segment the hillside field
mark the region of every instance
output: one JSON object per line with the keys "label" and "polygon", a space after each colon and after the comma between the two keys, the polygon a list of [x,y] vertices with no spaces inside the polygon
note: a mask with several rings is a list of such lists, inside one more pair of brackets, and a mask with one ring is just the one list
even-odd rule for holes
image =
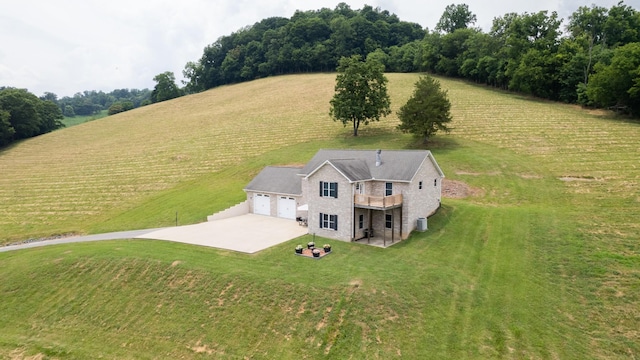
{"label": "hillside field", "polygon": [[[466,359],[491,358],[522,359],[632,359],[640,357],[640,151],[640,125],[599,112],[527,98],[454,80],[439,78],[452,102],[453,132],[437,136],[428,144],[449,180],[463,181],[474,190],[468,198],[443,200],[443,208],[429,220],[429,229],[387,249],[321,239],[332,244],[335,253],[318,261],[295,257],[292,248],[309,240],[308,236],[250,255],[167,242],[136,240],[63,245],[0,253],[0,359],[87,359],[239,358]],[[176,211],[181,224],[194,223],[245,198],[242,188],[266,165],[304,164],[320,148],[410,149],[423,147],[416,139],[393,130],[398,121],[395,115],[361,128],[357,138],[327,115],[335,77],[332,73],[275,77],[224,87],[103,118],[24,141],[0,151],[0,243],[71,233],[92,233],[175,225]],[[412,93],[417,74],[388,74],[394,113]]]}

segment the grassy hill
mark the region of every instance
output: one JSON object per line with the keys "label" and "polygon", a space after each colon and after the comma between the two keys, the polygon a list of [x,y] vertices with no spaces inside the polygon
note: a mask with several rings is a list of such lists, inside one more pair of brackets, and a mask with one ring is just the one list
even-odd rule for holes
{"label": "grassy hill", "polygon": [[[36,356],[55,359],[112,358],[302,358],[637,358],[640,354],[640,223],[639,125],[566,105],[537,101],[452,80],[440,79],[451,99],[455,130],[450,135],[438,137],[429,145],[449,179],[463,181],[477,190],[471,198],[445,200],[443,210],[429,220],[429,230],[387,250],[331,241],[336,253],[317,262],[293,256],[293,247],[307,239],[295,240],[251,256],[212,249],[155,241],[120,241],[67,245],[0,254],[0,357],[25,358]],[[177,211],[181,223],[202,221],[206,215],[244,199],[242,188],[264,165],[304,163],[320,148],[417,148],[413,138],[395,132],[396,116],[362,129],[359,139],[328,118],[328,102],[333,93],[334,75],[318,74],[270,78],[221,88],[97,120],[26,141],[0,152],[0,236],[5,241],[70,232],[95,232],[172,225]],[[389,74],[392,103],[396,110],[410,95],[416,74]]]}

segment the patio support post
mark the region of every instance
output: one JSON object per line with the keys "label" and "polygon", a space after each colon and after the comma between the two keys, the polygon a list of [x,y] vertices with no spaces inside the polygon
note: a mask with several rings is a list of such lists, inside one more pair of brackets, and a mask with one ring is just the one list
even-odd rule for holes
{"label": "patio support post", "polygon": [[353,213],[352,220],[353,218],[352,224],[353,222],[353,227],[352,236],[351,240],[352,242],[356,240],[356,209],[354,205],[352,208]]}
{"label": "patio support post", "polygon": [[398,209],[400,209],[400,237],[402,241],[403,235],[403,230],[402,232],[403,226],[403,213],[402,206]]}
{"label": "patio support post", "polygon": [[395,223],[395,209],[392,209],[392,231],[391,229],[392,235],[391,240],[392,244],[394,243]]}
{"label": "patio support post", "polygon": [[385,224],[384,222],[383,233],[383,245],[386,249],[386,210],[387,209],[383,210],[383,217]]}
{"label": "patio support post", "polygon": [[371,234],[373,230],[372,220],[372,216],[371,209],[368,209],[368,224],[369,230],[367,235],[368,239],[368,243],[370,243],[371,235]]}

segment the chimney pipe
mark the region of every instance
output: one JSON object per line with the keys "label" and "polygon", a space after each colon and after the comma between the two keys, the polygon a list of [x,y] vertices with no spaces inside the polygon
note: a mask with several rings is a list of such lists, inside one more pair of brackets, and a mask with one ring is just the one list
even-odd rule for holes
{"label": "chimney pipe", "polygon": [[376,167],[380,166],[382,163],[381,154],[381,150],[377,150],[376,153]]}

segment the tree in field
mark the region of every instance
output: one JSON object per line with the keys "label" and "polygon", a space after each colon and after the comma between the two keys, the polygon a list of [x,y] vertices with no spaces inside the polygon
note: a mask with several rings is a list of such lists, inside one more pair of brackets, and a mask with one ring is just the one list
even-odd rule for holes
{"label": "tree in field", "polygon": [[178,87],[175,82],[175,77],[173,72],[168,71],[157,75],[152,79],[157,82],[151,94],[151,101],[155,103],[164,101],[176,98],[182,95],[181,91]]}
{"label": "tree in field", "polygon": [[452,119],[450,112],[451,105],[447,95],[446,90],[442,90],[438,81],[429,76],[422,76],[415,85],[415,89],[412,97],[402,106],[397,114],[401,122],[397,128],[405,133],[411,133],[418,137],[422,138],[425,144],[429,138],[440,130],[448,132],[451,130],[447,125]]}
{"label": "tree in field", "polygon": [[455,30],[468,28],[471,25],[475,24],[477,20],[476,15],[471,12],[467,4],[451,4],[446,7],[444,12],[437,24],[435,28],[436,30],[447,33],[453,33]]}
{"label": "tree in field", "polygon": [[109,107],[108,111],[108,115],[113,115],[122,112],[130,110],[134,108],[134,103],[128,100],[124,100],[126,101],[119,101],[115,102]]}
{"label": "tree in field", "polygon": [[336,78],[335,93],[330,103],[330,114],[335,121],[341,121],[345,127],[350,121],[353,126],[353,135],[357,137],[360,124],[366,125],[371,121],[379,121],[381,116],[390,115],[390,98],[388,94],[386,85],[388,81],[384,74],[384,66],[372,59],[363,62],[358,54],[353,56],[341,58],[337,69],[338,73]]}

